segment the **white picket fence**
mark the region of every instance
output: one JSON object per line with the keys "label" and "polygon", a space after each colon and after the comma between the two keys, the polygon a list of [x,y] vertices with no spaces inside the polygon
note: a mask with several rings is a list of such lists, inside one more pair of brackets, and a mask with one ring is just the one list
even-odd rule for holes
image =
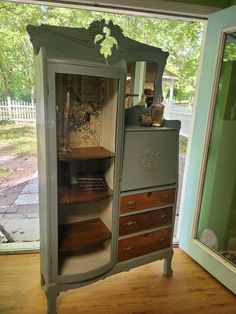
{"label": "white picket fence", "polygon": [[181,124],[180,135],[184,136],[188,138],[190,133],[191,124],[192,116],[192,107],[182,107],[176,104],[174,104],[170,106],[166,106],[164,113],[164,115],[165,119],[170,120],[180,120],[181,122]]}
{"label": "white picket fence", "polygon": [[0,101],[0,121],[3,120],[9,120],[14,121],[18,123],[28,123],[35,122],[36,118],[36,104],[31,102],[20,101],[12,100],[9,98],[5,101]]}
{"label": "white picket fence", "polygon": [[[22,123],[35,122],[36,118],[36,105],[35,103],[20,101],[11,100],[9,97],[6,101],[0,101],[0,120],[12,120],[18,123]],[[177,104],[170,105],[165,105],[165,111],[164,117],[169,120],[181,120],[181,125],[180,134],[188,138],[190,132],[192,113],[192,107],[184,107]]]}

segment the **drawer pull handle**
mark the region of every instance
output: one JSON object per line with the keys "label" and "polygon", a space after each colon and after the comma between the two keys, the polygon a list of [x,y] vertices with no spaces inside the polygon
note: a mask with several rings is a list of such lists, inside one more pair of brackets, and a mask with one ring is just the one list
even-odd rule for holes
{"label": "drawer pull handle", "polygon": [[165,241],[165,237],[162,237],[158,239],[157,242],[160,243],[164,242]]}
{"label": "drawer pull handle", "polygon": [[160,201],[167,202],[171,201],[171,196],[167,194],[163,194],[165,195],[161,195],[160,199],[162,200]]}
{"label": "drawer pull handle", "polygon": [[132,245],[130,245],[124,248],[125,253],[126,252],[129,252],[133,250],[135,247]]}
{"label": "drawer pull handle", "polygon": [[131,200],[127,202],[127,207],[133,209],[137,207],[137,202],[132,200]]}
{"label": "drawer pull handle", "polygon": [[166,220],[168,217],[168,215],[167,214],[163,214],[159,217],[161,221],[162,220]]}
{"label": "drawer pull handle", "polygon": [[134,228],[136,226],[136,222],[134,221],[130,221],[132,220],[126,222],[122,225],[126,228],[129,229],[129,230]]}

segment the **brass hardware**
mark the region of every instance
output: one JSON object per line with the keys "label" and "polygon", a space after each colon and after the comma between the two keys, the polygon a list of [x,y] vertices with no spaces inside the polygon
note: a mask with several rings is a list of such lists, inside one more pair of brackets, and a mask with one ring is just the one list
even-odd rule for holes
{"label": "brass hardware", "polygon": [[153,192],[148,192],[147,195],[147,197],[151,197],[152,193]]}
{"label": "brass hardware", "polygon": [[163,219],[163,220],[167,218],[169,216],[166,214],[162,214],[159,218]]}
{"label": "brass hardware", "polygon": [[160,199],[162,199],[160,200],[166,202],[169,201],[167,202],[171,201],[171,196],[167,194],[163,194],[165,195],[161,195]]}
{"label": "brass hardware", "polygon": [[132,251],[135,247],[132,245],[130,245],[124,248],[125,253],[126,252]]}
{"label": "brass hardware", "polygon": [[137,202],[132,200],[128,200],[130,201],[127,201],[127,207],[133,209],[137,207]]}
{"label": "brass hardware", "polygon": [[125,222],[123,225],[125,228],[132,229],[136,226],[136,222],[134,221],[128,220],[130,221]]}
{"label": "brass hardware", "polygon": [[160,244],[161,243],[165,241],[165,239],[166,238],[162,237],[157,240]]}

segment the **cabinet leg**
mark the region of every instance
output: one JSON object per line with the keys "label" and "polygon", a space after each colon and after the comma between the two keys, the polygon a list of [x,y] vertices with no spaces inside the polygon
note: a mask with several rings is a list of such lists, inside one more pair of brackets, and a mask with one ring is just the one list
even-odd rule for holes
{"label": "cabinet leg", "polygon": [[164,257],[164,272],[165,276],[171,276],[173,272],[171,265],[173,255],[173,251],[174,250],[170,251],[168,255],[167,255],[165,259]]}
{"label": "cabinet leg", "polygon": [[44,286],[45,284],[45,282],[43,274],[41,272],[40,277],[40,282],[41,286]]}
{"label": "cabinet leg", "polygon": [[46,314],[55,314],[57,313],[56,306],[57,301],[57,297],[59,293],[56,284],[51,284],[46,287],[45,292],[47,300],[47,310]]}

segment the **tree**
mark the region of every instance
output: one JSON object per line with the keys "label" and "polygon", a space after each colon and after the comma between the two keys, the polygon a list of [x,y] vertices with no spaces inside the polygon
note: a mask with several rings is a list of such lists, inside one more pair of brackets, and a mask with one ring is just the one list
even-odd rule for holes
{"label": "tree", "polygon": [[42,23],[54,25],[80,27],[84,27],[88,28],[92,21],[105,18],[106,21],[111,20],[116,24],[120,26],[123,31],[124,35],[146,44],[157,46],[170,53],[166,67],[180,78],[177,88],[177,94],[190,93],[194,90],[195,80],[200,48],[202,29],[202,24],[198,22],[194,23],[184,22],[169,20],[159,20],[151,18],[92,12],[83,10],[71,9],[10,3],[0,3],[0,9],[0,93],[1,98],[8,96],[24,99],[33,97],[33,54],[31,45],[25,28],[29,24],[38,25]]}
{"label": "tree", "polygon": [[8,96],[15,98],[30,99],[33,86],[33,73],[32,69],[33,65],[32,52],[32,48],[25,30],[25,26],[29,23],[39,23],[43,15],[39,7],[35,6],[21,5],[16,5],[12,3],[0,3],[0,75],[0,95],[2,99]]}

